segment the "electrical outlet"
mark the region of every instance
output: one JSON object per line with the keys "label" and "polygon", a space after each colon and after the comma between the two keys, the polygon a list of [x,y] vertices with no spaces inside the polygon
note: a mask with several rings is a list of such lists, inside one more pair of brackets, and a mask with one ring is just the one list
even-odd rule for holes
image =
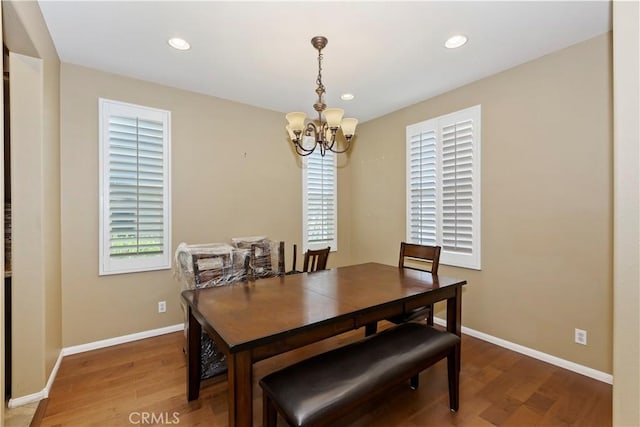
{"label": "electrical outlet", "polygon": [[162,301],[158,302],[158,313],[162,313],[166,312],[166,301]]}
{"label": "electrical outlet", "polygon": [[587,331],[576,328],[575,331],[575,343],[583,345],[587,345]]}

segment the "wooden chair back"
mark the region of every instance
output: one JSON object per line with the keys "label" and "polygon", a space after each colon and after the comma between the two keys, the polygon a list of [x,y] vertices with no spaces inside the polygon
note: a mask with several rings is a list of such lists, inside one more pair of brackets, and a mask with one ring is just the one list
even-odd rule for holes
{"label": "wooden chair back", "polygon": [[433,246],[413,244],[404,242],[401,243],[398,267],[403,268],[410,268],[418,270],[425,270],[411,265],[407,265],[405,262],[407,258],[423,261],[431,261],[431,267],[430,272],[437,275],[438,271],[440,254],[441,250],[441,246]]}
{"label": "wooden chair back", "polygon": [[280,241],[279,243],[278,250],[278,275],[284,275],[285,273],[285,245],[284,241]]}
{"label": "wooden chair back", "polygon": [[303,268],[303,272],[313,272],[327,269],[326,268],[327,262],[330,251],[330,247],[326,247],[328,248],[317,250],[308,250],[305,254]]}

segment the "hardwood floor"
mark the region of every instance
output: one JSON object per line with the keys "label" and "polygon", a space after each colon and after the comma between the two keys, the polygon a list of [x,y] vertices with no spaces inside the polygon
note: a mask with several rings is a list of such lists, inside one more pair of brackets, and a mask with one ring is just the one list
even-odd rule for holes
{"label": "hardwood floor", "polygon": [[[448,407],[446,361],[442,361],[421,374],[419,390],[413,391],[406,385],[399,386],[349,416],[340,425],[355,427],[388,426],[418,427],[429,426],[587,426],[602,427],[611,426],[612,386],[467,336],[463,335],[460,412],[450,413]],[[199,400],[188,403],[185,396],[185,359],[182,353],[183,335],[179,332],[85,353],[65,357],[53,385],[41,426],[113,426],[144,425],[227,426],[226,381],[203,383]],[[364,330],[359,330],[257,363],[254,369],[255,380],[281,367],[324,350],[363,337]],[[261,425],[261,395],[259,386],[254,380],[254,425]]]}
{"label": "hardwood floor", "polygon": [[1,422],[0,425],[7,427],[22,427],[29,426],[31,421],[35,416],[38,407],[38,403],[33,403],[13,408],[8,408],[6,401],[5,403],[3,425]]}

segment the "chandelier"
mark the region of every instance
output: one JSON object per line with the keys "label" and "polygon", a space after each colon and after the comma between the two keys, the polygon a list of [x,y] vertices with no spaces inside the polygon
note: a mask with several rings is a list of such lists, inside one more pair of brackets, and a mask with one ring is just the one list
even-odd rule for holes
{"label": "chandelier", "polygon": [[[323,157],[327,150],[337,153],[344,153],[349,149],[358,121],[354,118],[343,118],[344,110],[339,108],[327,108],[323,98],[325,88],[322,82],[322,50],[328,42],[327,37],[317,36],[311,39],[311,43],[318,51],[318,71],[316,92],[318,97],[317,101],[313,106],[318,115],[317,121],[310,121],[305,124],[306,114],[302,112],[292,112],[285,115],[288,122],[286,129],[298,155],[303,156],[309,156],[318,146]],[[343,149],[339,149],[336,140],[339,129],[341,130],[346,143]],[[313,145],[305,142],[306,137],[313,137]]]}

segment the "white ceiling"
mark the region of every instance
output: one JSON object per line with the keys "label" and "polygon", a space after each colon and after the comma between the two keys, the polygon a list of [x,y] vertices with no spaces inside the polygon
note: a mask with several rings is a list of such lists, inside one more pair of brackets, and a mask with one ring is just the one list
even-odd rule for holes
{"label": "white ceiling", "polygon": [[[346,108],[346,116],[366,121],[611,30],[611,5],[609,1],[397,2],[326,2],[106,1],[67,1],[39,0],[42,12],[62,61],[202,93],[282,112],[297,111],[313,112],[317,71],[317,53],[309,41],[314,35],[324,35],[330,40],[323,52],[323,78],[327,91],[326,102],[329,106]],[[457,33],[468,35],[469,43],[455,50],[444,49],[444,40]],[[168,47],[167,39],[176,36],[187,39],[193,47],[188,51],[178,51]],[[348,103],[338,97],[345,92],[355,93],[356,98]]]}

